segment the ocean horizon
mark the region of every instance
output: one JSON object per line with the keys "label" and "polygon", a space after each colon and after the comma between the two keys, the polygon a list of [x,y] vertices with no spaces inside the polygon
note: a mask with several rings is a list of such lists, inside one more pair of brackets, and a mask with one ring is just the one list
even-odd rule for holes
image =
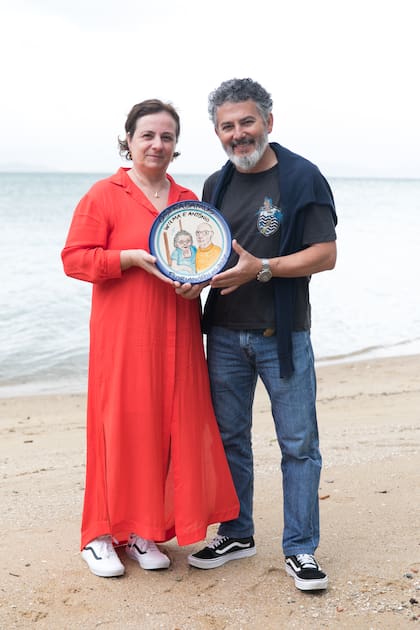
{"label": "ocean horizon", "polygon": [[[94,182],[109,175],[104,173],[20,172],[0,172],[0,213],[2,228],[0,233],[1,295],[2,313],[0,320],[0,397],[46,393],[78,393],[86,390],[88,346],[88,332],[91,285],[64,276],[60,257],[75,206],[82,196]],[[338,260],[334,270],[314,275],[311,281],[312,337],[317,364],[420,353],[420,312],[416,255],[420,239],[420,179],[329,177],[337,208]],[[175,180],[191,189],[200,197],[205,175],[172,173]]]}

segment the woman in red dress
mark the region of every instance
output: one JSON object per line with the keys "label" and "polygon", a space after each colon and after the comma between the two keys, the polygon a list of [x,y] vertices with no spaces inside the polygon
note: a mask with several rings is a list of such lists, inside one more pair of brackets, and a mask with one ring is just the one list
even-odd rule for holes
{"label": "woman in red dress", "polygon": [[133,106],[125,124],[126,138],[120,142],[120,150],[132,163],[132,168],[121,168],[112,176],[95,183],[79,203],[74,214],[62,256],[65,274],[93,284],[91,316],[87,416],[87,465],[81,539],[82,556],[94,574],[105,577],[124,574],[124,567],[115,551],[113,542],[127,542],[126,552],[145,569],[167,568],[171,560],[155,544],[176,537],[180,545],[188,545],[206,538],[207,525],[237,517],[239,507],[212,407],[200,325],[200,303],[177,294],[174,282],[161,274],[148,247],[149,232],[156,216],[170,204],[197,198],[193,192],[177,184],[166,171],[174,157],[180,129],[179,117],[172,105],[156,100],[148,100]]}

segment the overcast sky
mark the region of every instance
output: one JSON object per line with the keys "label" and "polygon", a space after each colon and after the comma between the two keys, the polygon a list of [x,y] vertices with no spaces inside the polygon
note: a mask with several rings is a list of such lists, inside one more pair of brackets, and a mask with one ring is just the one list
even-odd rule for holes
{"label": "overcast sky", "polygon": [[420,103],[419,72],[420,50],[418,0],[209,0],[0,0],[1,106],[0,129],[0,169],[15,166],[67,171],[112,172],[122,164],[117,148],[117,135],[122,135],[126,116],[132,105],[144,99],[156,97],[173,102],[181,116],[180,158],[169,168],[172,173],[210,173],[226,160],[207,114],[207,95],[225,79],[248,76],[260,82],[274,97],[274,128],[270,137],[315,162],[327,176],[420,177]]}

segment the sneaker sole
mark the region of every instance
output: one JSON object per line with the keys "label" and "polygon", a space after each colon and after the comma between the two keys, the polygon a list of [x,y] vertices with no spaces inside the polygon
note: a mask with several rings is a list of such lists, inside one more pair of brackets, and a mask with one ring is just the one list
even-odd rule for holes
{"label": "sneaker sole", "polygon": [[295,585],[299,590],[322,590],[327,588],[328,584],[328,575],[324,578],[315,580],[308,580],[299,578],[292,569],[286,563],[285,568],[287,574],[294,579]]}
{"label": "sneaker sole", "polygon": [[202,569],[210,569],[219,567],[232,560],[240,559],[254,556],[256,553],[256,548],[254,547],[249,549],[240,550],[221,556],[217,558],[209,559],[204,559],[198,558],[193,555],[188,556],[188,562],[191,566]]}
{"label": "sneaker sole", "polygon": [[139,557],[134,551],[134,553],[128,548],[126,548],[126,553],[131,559],[135,561],[145,570],[156,570],[167,569],[170,565],[170,558],[165,556],[166,559],[163,559],[158,562],[153,562],[149,560],[149,561],[141,556]]}
{"label": "sneaker sole", "polygon": [[123,575],[125,571],[125,569],[123,565],[120,569],[117,569],[111,572],[112,571],[102,571],[98,569],[94,569],[89,563],[87,559],[82,555],[83,560],[86,562],[92,574],[96,576],[105,578],[118,577]]}

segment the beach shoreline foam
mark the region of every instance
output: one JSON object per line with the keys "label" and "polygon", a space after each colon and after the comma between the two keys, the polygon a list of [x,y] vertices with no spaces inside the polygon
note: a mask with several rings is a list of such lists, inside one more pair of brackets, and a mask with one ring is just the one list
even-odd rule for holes
{"label": "beach shoreline foam", "polygon": [[[257,554],[254,558],[230,563],[214,571],[200,571],[187,566],[186,555],[200,546],[178,547],[175,540],[165,545],[173,564],[166,572],[144,572],[122,553],[127,575],[114,579],[101,579],[90,574],[79,553],[79,533],[84,481],[85,394],[32,395],[0,398],[1,467],[2,477],[1,495],[4,541],[0,553],[2,588],[0,592],[0,628],[68,629],[101,627],[182,630],[217,630],[302,628],[411,628],[420,615],[419,467],[420,435],[420,354],[323,365],[318,365],[318,411],[321,446],[324,462],[320,491],[321,541],[317,556],[331,581],[326,593],[299,593],[284,572],[281,550],[281,496],[280,459],[267,396],[259,383],[255,402],[253,435],[255,462],[255,518]],[[215,533],[215,526],[209,527],[208,537]]]}
{"label": "beach shoreline foam", "polygon": [[[87,384],[88,356],[86,353],[84,364],[84,369],[63,374],[59,370],[58,374],[51,375],[53,368],[51,367],[48,375],[35,374],[29,375],[25,378],[16,376],[9,381],[0,381],[0,398],[14,398],[24,396],[51,395],[64,394],[68,395],[83,394],[86,390]],[[364,362],[379,359],[416,355],[420,355],[420,338],[416,338],[392,343],[362,348],[349,353],[338,354],[331,356],[315,356],[316,369],[326,366],[359,362]]]}

